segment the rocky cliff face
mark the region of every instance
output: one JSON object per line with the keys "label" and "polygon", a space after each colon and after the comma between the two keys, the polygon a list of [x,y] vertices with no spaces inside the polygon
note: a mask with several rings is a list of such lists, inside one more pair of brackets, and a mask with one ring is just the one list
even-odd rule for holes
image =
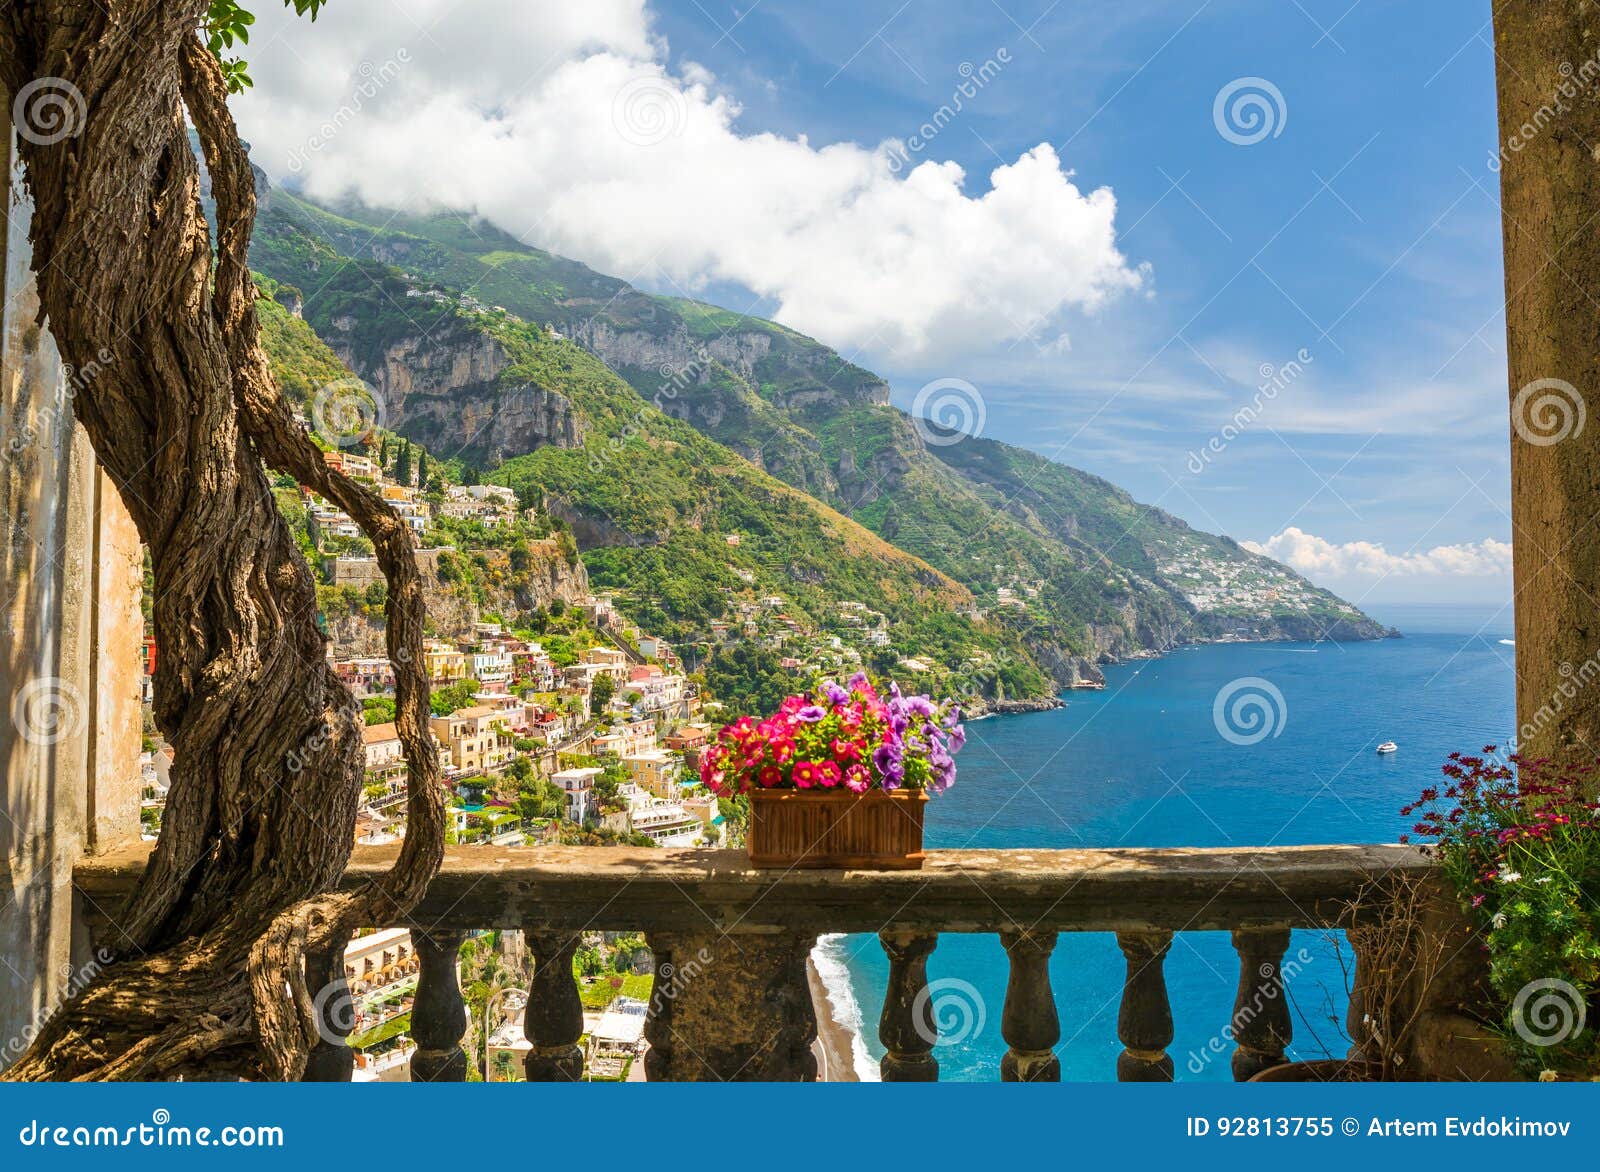
{"label": "rocky cliff face", "polygon": [[423,336],[406,336],[394,340],[365,362],[348,341],[340,341],[356,327],[353,321],[335,318],[328,339],[336,354],[372,386],[382,407],[382,423],[432,449],[448,453],[462,453],[488,464],[544,446],[573,447],[582,445],[584,433],[581,419],[569,398],[531,383],[505,382],[502,376],[511,363],[502,345],[489,334],[461,326]]}
{"label": "rocky cliff face", "polygon": [[[442,638],[468,638],[487,612],[513,622],[521,615],[549,606],[555,600],[574,605],[589,596],[590,590],[586,568],[580,559],[565,557],[554,541],[531,540],[526,545],[527,558],[524,569],[512,570],[505,551],[490,551],[477,577],[483,596],[481,605],[471,590],[442,580],[431,562],[421,563],[430,632]],[[384,623],[382,618],[349,613],[328,618],[329,634],[339,652],[346,655],[385,655]],[[469,558],[475,555],[458,553],[457,558]]]}

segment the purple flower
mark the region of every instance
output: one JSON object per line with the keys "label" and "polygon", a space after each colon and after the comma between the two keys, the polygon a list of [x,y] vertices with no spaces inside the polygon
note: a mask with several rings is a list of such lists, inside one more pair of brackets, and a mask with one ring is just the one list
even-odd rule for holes
{"label": "purple flower", "polygon": [[934,708],[929,698],[924,695],[906,697],[903,702],[904,710],[911,714],[931,718],[934,714]]}
{"label": "purple flower", "polygon": [[950,752],[954,753],[960,751],[966,743],[966,735],[963,724],[954,724],[949,729],[947,737]]}
{"label": "purple flower", "polygon": [[869,681],[867,675],[861,671],[857,671],[847,681],[848,688],[853,692],[858,691],[865,691],[869,686]]}
{"label": "purple flower", "polygon": [[883,789],[897,789],[905,776],[900,749],[897,745],[886,743],[879,746],[873,753],[873,764],[883,781]]}
{"label": "purple flower", "polygon": [[828,681],[823,686],[822,690],[828,701],[834,705],[842,705],[848,703],[850,697],[850,693],[833,681]]}
{"label": "purple flower", "polygon": [[810,705],[800,709],[795,715],[796,720],[806,723],[815,723],[824,719],[827,715],[826,709],[817,705]]}

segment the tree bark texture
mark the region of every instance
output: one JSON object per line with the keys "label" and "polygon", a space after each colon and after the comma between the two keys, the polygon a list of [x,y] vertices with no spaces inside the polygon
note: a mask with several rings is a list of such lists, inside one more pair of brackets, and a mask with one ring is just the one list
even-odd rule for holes
{"label": "tree bark texture", "polygon": [[1511,420],[1518,743],[1524,756],[1575,763],[1600,757],[1600,422],[1591,416],[1600,411],[1600,19],[1589,0],[1499,0],[1494,15],[1500,134],[1497,162],[1501,177]]}
{"label": "tree bark texture", "polygon": [[[143,879],[118,919],[118,962],[53,1019],[8,1079],[299,1077],[318,1034],[304,957],[342,947],[354,927],[393,921],[418,901],[442,859],[444,792],[427,731],[428,688],[421,652],[424,600],[405,525],[371,492],[329,468],[278,392],[259,341],[247,252],[256,209],[252,171],[228,109],[221,69],[196,36],[204,0],[20,0],[0,8],[0,80],[17,117],[19,153],[35,208],[31,230],[42,310],[65,361],[78,371],[74,409],[149,548],[154,566],[155,720],[176,751],[162,834]],[[394,869],[362,891],[330,894],[349,857],[363,768],[360,708],[327,666],[311,574],[275,504],[266,468],[287,472],[348,512],[373,541],[388,584],[387,641],[396,676],[398,732],[410,767],[407,839]],[[199,167],[184,122],[186,109],[201,142],[218,216],[215,249],[201,208]]]}

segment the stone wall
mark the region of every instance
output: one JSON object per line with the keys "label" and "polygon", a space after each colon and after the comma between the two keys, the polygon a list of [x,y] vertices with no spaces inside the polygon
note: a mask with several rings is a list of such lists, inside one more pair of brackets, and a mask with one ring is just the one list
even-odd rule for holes
{"label": "stone wall", "polygon": [[71,869],[82,857],[129,844],[139,836],[140,665],[142,556],[136,532],[114,488],[95,463],[85,435],[72,418],[72,400],[93,373],[74,376],[63,368],[48,330],[41,327],[29,266],[29,205],[14,164],[9,95],[0,94],[0,257],[4,308],[0,325],[0,767],[0,957],[0,1068],[16,1058],[41,1020],[94,973],[87,940],[74,938]]}

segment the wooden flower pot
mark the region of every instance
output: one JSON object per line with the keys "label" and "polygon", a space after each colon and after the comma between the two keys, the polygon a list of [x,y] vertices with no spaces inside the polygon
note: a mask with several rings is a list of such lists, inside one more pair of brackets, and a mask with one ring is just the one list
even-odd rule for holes
{"label": "wooden flower pot", "polygon": [[750,862],[757,867],[841,868],[895,870],[920,868],[924,859],[923,828],[927,794],[921,790],[871,791],[858,795],[842,790],[756,789],[749,794],[750,816],[747,845]]}

